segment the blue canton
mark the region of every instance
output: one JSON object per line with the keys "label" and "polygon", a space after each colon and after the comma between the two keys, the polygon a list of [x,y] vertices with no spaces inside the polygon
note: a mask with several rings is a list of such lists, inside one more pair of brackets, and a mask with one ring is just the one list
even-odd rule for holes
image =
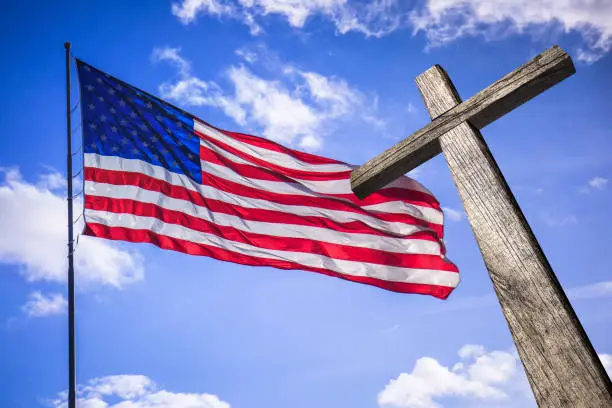
{"label": "blue canton", "polygon": [[85,153],[94,153],[107,156],[116,156],[127,159],[137,159],[165,168],[170,171],[184,174],[198,182],[202,181],[199,151],[200,147],[199,139],[193,132],[194,124],[193,117],[173,106],[78,60],[77,67],[80,87],[83,134],[83,149]]}

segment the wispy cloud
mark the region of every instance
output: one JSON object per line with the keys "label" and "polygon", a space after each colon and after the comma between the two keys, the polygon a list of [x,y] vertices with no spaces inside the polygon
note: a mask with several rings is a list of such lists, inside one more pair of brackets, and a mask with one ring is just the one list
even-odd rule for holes
{"label": "wispy cloud", "polygon": [[449,220],[457,222],[463,220],[464,216],[464,212],[460,210],[456,210],[448,207],[442,207],[442,209],[444,213]]}
{"label": "wispy cloud", "polygon": [[440,46],[466,36],[481,36],[489,40],[506,37],[518,33],[536,33],[544,27],[559,27],[567,33],[575,32],[582,36],[585,47],[577,49],[577,58],[591,64],[612,48],[612,3],[603,1],[587,2],[580,0],[508,0],[497,2],[491,8],[491,2],[486,0],[428,0],[424,9],[410,14],[414,32],[424,32],[431,47]]}
{"label": "wispy cloud", "polygon": [[606,189],[609,181],[607,178],[606,178],[598,176],[591,178],[586,184],[586,185],[582,187],[580,191],[584,193],[587,193],[595,190],[596,191],[602,191]]}
{"label": "wispy cloud", "polygon": [[[269,61],[266,67],[272,78],[265,78],[254,73],[244,65],[232,65],[224,71],[224,77],[230,83],[231,91],[224,89],[215,82],[202,80],[193,74],[190,63],[180,55],[180,48],[157,48],[152,54],[154,61],[168,61],[177,68],[178,80],[160,84],[161,96],[184,105],[199,106],[212,106],[220,109],[242,127],[260,130],[265,137],[287,144],[296,144],[303,149],[316,150],[321,148],[324,136],[328,134],[334,119],[353,117],[356,111],[360,112],[364,121],[376,125],[374,112],[375,108],[366,104],[367,99],[363,93],[351,86],[343,79],[300,69],[291,64],[285,64],[278,60],[273,66]],[[253,64],[260,60],[258,50],[242,48],[236,52],[243,58]]]}
{"label": "wispy cloud", "polygon": [[185,0],[172,4],[172,12],[184,24],[190,24],[200,15],[207,15],[222,18],[230,18],[240,21],[248,26],[253,35],[261,34],[263,30],[256,20],[271,15],[278,16],[285,19],[290,26],[296,28],[303,28],[309,18],[316,15],[324,17],[333,23],[338,33],[343,34],[353,31],[361,33],[366,36],[380,37],[388,34],[407,23],[407,16],[397,12],[399,8],[398,2],[394,0],[376,0],[365,2],[349,2],[343,0],[194,0]]}
{"label": "wispy cloud", "polygon": [[38,291],[30,293],[27,303],[22,306],[21,308],[28,317],[42,317],[54,315],[65,314],[67,307],[67,302],[63,295],[58,293],[54,293],[46,295]]}
{"label": "wispy cloud", "polygon": [[568,297],[573,300],[588,299],[593,299],[607,297],[612,297],[612,281],[604,281],[596,283],[587,285],[579,287],[572,288],[568,290]]}
{"label": "wispy cloud", "polygon": [[[86,408],[125,408],[129,407],[138,408],[230,408],[230,404],[219,399],[216,395],[201,393],[178,393],[161,389],[149,378],[143,375],[113,375],[104,377],[91,379],[87,384],[77,386],[78,406]],[[55,408],[67,408],[67,391],[59,393],[58,398],[48,401],[48,405]]]}
{"label": "wispy cloud", "polygon": [[542,219],[546,225],[552,228],[559,228],[577,224],[578,223],[578,219],[575,215],[571,214],[563,215],[559,216],[550,214],[549,212],[544,212],[540,215]]}
{"label": "wispy cloud", "polygon": [[394,0],[356,1],[334,0],[184,0],[172,5],[172,13],[184,24],[193,23],[199,15],[234,19],[247,25],[254,36],[264,31],[258,22],[268,16],[282,17],[292,28],[303,29],[311,17],[318,16],[333,24],[338,35],[356,31],[368,37],[382,37],[400,29],[411,28],[413,35],[424,33],[429,47],[438,47],[465,37],[477,36],[490,40],[505,38],[513,34],[532,33],[536,37],[544,30],[560,29],[566,33],[577,33],[582,39],[582,45],[575,50],[576,59],[588,63],[594,63],[612,48],[612,2],[604,1],[564,0],[508,0],[497,2],[493,8],[489,0],[426,0],[422,5]]}

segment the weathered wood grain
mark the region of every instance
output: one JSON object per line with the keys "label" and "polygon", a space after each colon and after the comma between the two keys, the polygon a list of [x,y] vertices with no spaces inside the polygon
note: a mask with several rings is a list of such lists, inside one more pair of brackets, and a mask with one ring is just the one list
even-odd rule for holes
{"label": "weathered wood grain", "polygon": [[[440,137],[439,141],[482,254],[539,407],[584,407],[597,408],[612,407],[612,385],[598,357],[516,201],[479,130],[465,122]],[[432,120],[462,102],[459,95],[444,70],[437,65],[415,78]]]}
{"label": "weathered wood grain", "polygon": [[571,59],[560,47],[554,46],[475,95],[466,101],[449,109],[438,116],[429,124],[410,136],[353,171],[351,175],[352,190],[358,197],[363,198],[440,153],[439,137],[466,121],[478,130],[574,73],[575,69]]}

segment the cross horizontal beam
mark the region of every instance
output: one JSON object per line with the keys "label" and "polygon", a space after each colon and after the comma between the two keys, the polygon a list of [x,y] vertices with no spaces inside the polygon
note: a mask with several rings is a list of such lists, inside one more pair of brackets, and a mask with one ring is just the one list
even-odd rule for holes
{"label": "cross horizontal beam", "polygon": [[363,198],[388,184],[402,175],[441,153],[438,138],[464,122],[469,122],[475,129],[480,129],[568,77],[575,73],[575,68],[570,57],[559,46],[554,46],[467,100],[442,114],[426,126],[369,161],[351,173],[351,187],[357,197]]}

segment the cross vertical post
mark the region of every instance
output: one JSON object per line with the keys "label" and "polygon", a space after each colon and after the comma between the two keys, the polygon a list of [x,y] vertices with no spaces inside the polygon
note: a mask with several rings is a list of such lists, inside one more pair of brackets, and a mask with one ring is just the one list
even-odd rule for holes
{"label": "cross vertical post", "polygon": [[[439,138],[440,146],[450,169],[506,319],[539,407],[612,407],[612,395],[608,376],[545,256],[480,132],[468,123],[464,122]],[[440,66],[434,66],[416,78],[417,85],[432,119],[462,102],[447,73]]]}
{"label": "cross vertical post", "polygon": [[580,407],[599,408],[612,407],[612,384],[587,336],[479,130],[488,124],[576,72],[571,59],[560,47],[554,46],[467,100],[463,103],[445,71],[436,65],[415,79],[433,121],[351,173],[351,188],[358,197],[363,198],[443,151],[459,193],[536,400],[540,407]]}

